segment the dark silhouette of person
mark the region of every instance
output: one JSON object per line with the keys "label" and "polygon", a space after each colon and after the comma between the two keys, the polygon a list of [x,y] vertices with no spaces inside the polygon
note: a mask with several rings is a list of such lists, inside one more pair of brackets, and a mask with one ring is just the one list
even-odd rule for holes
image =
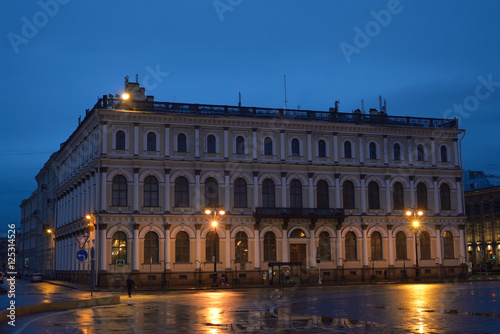
{"label": "dark silhouette of person", "polygon": [[128,292],[129,298],[131,297],[132,289],[132,288],[136,286],[135,283],[130,275],[129,275],[126,281],[126,284]]}

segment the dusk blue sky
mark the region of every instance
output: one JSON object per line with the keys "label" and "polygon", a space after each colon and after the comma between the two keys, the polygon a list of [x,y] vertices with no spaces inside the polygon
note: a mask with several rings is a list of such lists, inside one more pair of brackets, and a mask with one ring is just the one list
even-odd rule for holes
{"label": "dusk blue sky", "polygon": [[[287,0],[265,1],[250,0],[104,1],[44,0],[38,1],[8,1],[0,15],[1,47],[0,57],[2,109],[0,184],[1,232],[5,233],[7,223],[20,221],[19,203],[36,189],[35,176],[49,157],[76,128],[79,117],[95,104],[99,95],[122,93],[125,75],[135,82],[135,73],[139,74],[139,81],[156,100],[212,104],[237,104],[240,90],[243,106],[284,107],[283,74],[287,77],[288,108],[326,110],[340,100],[340,112],[348,112],[361,107],[361,99],[365,99],[365,108],[378,108],[378,95],[387,99],[388,114],[440,118],[459,117],[460,127],[467,131],[462,144],[464,168],[500,174],[500,147],[498,137],[500,121],[500,2],[492,0],[478,1],[393,1]],[[28,29],[32,23],[37,30]],[[150,72],[160,71],[155,77]]]}

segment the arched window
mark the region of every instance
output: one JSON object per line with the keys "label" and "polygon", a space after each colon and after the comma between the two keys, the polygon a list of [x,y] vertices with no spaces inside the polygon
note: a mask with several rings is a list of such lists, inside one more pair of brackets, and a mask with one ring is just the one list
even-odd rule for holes
{"label": "arched window", "polygon": [[446,230],[443,234],[443,250],[444,258],[447,259],[453,259],[454,257],[454,245],[453,236],[451,232]]}
{"label": "arched window", "polygon": [[156,151],[156,134],[153,132],[149,132],[147,135],[147,151]]}
{"label": "arched window", "polygon": [[125,142],[126,144],[126,139],[125,132],[121,130],[120,130],[116,132],[115,137],[115,149],[118,150],[125,150],[126,147]]}
{"label": "arched window", "polygon": [[236,154],[245,154],[245,141],[243,136],[237,136],[236,139]]}
{"label": "arched window", "polygon": [[234,185],[234,207],[237,208],[247,208],[247,183],[244,178],[239,178],[235,180]]}
{"label": "arched window", "polygon": [[238,263],[244,263],[248,262],[248,237],[246,233],[241,231],[236,234],[235,241],[235,262]]}
{"label": "arched window", "polygon": [[448,160],[447,151],[447,147],[444,145],[442,145],[440,149],[441,161],[443,162],[447,162]]}
{"label": "arched window", "polygon": [[395,210],[403,210],[404,208],[404,190],[403,186],[400,182],[396,182],[393,186],[393,206]]}
{"label": "arched window", "polygon": [[380,203],[379,188],[378,184],[374,181],[371,181],[368,185],[368,208],[371,209],[380,209]]}
{"label": "arched window", "polygon": [[417,147],[417,161],[424,161],[424,149],[423,145],[419,144]]}
{"label": "arched window", "polygon": [[402,231],[401,231],[396,234],[396,259],[403,260],[407,259],[407,241],[406,234]]}
{"label": "arched window", "polygon": [[189,263],[190,261],[190,243],[189,236],[187,232],[181,231],[176,235],[175,246],[175,262],[178,263]]}
{"label": "arched window", "polygon": [[121,231],[120,231],[113,233],[112,244],[112,264],[116,263],[116,260],[124,260],[126,264],[128,262],[127,257],[127,237],[125,233]]}
{"label": "arched window", "polygon": [[300,181],[296,179],[295,179],[291,181],[290,186],[290,207],[293,208],[302,208],[302,185]]}
{"label": "arched window", "polygon": [[185,134],[184,133],[180,133],[177,137],[177,151],[180,152],[187,152],[187,139]]}
{"label": "arched window", "polygon": [[295,228],[290,234],[290,238],[305,238],[307,237],[305,233],[299,228]]}
{"label": "arched window", "polygon": [[427,188],[425,184],[423,183],[419,183],[417,186],[417,207],[420,209],[424,209],[424,210],[428,208],[427,201]]}
{"label": "arched window", "polygon": [[371,256],[373,260],[380,260],[383,258],[382,255],[382,237],[380,233],[376,231],[372,233],[371,238]]}
{"label": "arched window", "polygon": [[207,138],[207,153],[216,153],[216,137],[213,135],[208,135]]}
{"label": "arched window", "polygon": [[320,260],[325,261],[329,261],[332,259],[331,248],[330,234],[328,232],[324,231],[320,233],[319,238],[319,254]]}
{"label": "arched window", "polygon": [[444,183],[440,186],[440,196],[441,206],[441,210],[451,210],[451,201],[450,188],[448,184]]}
{"label": "arched window", "polygon": [[350,181],[345,181],[343,184],[343,204],[345,209],[354,209],[355,207],[355,199],[354,184]]}
{"label": "arched window", "polygon": [[321,157],[326,157],[326,142],[323,140],[319,140],[318,143],[318,156]]}
{"label": "arched window", "polygon": [[262,205],[263,207],[274,208],[275,206],[275,184],[273,180],[268,178],[263,181],[262,190]]}
{"label": "arched window", "polygon": [[356,260],[357,258],[357,245],[356,236],[354,232],[350,231],[346,233],[345,240],[345,260]]}
{"label": "arched window", "polygon": [[[213,262],[214,260],[214,254],[216,257],[215,261],[219,263],[219,238],[218,234],[214,231],[211,231],[207,233],[206,240],[206,262]],[[215,255],[214,252],[214,248],[215,250]]]}
{"label": "arched window", "polygon": [[189,205],[189,183],[186,177],[180,176],[181,177],[177,177],[175,181],[174,192],[175,197],[174,201],[174,205],[177,207],[188,207]]}
{"label": "arched window", "polygon": [[319,180],[317,184],[317,208],[326,209],[330,208],[329,207],[329,190],[328,183],[323,180]]}
{"label": "arched window", "polygon": [[158,207],[159,205],[159,190],[158,181],[156,177],[153,176],[149,176],[145,178],[144,183],[144,206],[147,207]]}
{"label": "arched window", "polygon": [[264,155],[273,155],[273,146],[272,139],[270,137],[266,137],[264,141]]}
{"label": "arched window", "polygon": [[112,183],[112,205],[118,207],[122,207],[127,206],[127,180],[125,176],[121,175],[118,175],[113,178]]}
{"label": "arched window", "polygon": [[394,160],[401,160],[401,149],[399,144],[397,143],[395,143],[393,149],[394,156]]}
{"label": "arched window", "polygon": [[373,142],[372,141],[369,145],[369,158],[372,159],[377,159],[377,148],[375,143]]}
{"label": "arched window", "polygon": [[264,235],[264,261],[276,261],[277,259],[276,246],[276,237],[274,233],[270,231]]}
{"label": "arched window", "polygon": [[300,144],[298,139],[297,138],[293,138],[291,142],[292,154],[292,156],[300,156]]}
{"label": "arched window", "polygon": [[213,178],[211,177],[206,179],[205,184],[205,190],[204,194],[205,200],[205,206],[210,208],[214,208],[218,207],[218,182]]}
{"label": "arched window", "polygon": [[350,159],[352,158],[352,146],[350,141],[345,141],[344,144],[344,157]]}
{"label": "arched window", "polygon": [[158,236],[155,232],[149,231],[151,232],[146,233],[144,241],[144,263],[154,264],[155,263],[159,263],[159,240]]}
{"label": "arched window", "polygon": [[422,231],[420,235],[420,251],[421,259],[431,259],[431,249],[430,236],[428,232],[424,231]]}

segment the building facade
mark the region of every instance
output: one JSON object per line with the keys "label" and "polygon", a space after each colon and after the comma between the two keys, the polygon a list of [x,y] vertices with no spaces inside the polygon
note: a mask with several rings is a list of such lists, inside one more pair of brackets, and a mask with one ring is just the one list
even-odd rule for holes
{"label": "building facade", "polygon": [[468,218],[467,223],[467,247],[469,258],[473,265],[475,271],[484,271],[485,268],[489,270],[495,270],[498,265],[498,256],[500,252],[500,185],[493,187],[487,187],[480,189],[466,191],[465,196],[466,214]]}
{"label": "building facade", "polygon": [[[91,269],[90,259],[77,261],[77,250],[94,251],[99,284],[103,286],[115,284],[132,272],[135,279],[155,286],[166,280],[173,284],[210,284],[215,262],[217,273],[226,272],[230,280],[236,278],[241,283],[262,283],[275,279],[283,271],[288,276],[316,282],[320,271],[323,281],[381,279],[385,270],[389,277],[399,278],[405,269],[411,278],[418,260],[422,277],[456,276],[465,257],[465,223],[458,137],[462,133],[455,120],[387,116],[382,106],[380,111],[340,113],[337,105],[328,112],[156,102],[138,84],[126,82],[126,91],[132,96],[128,99],[103,96],[52,159],[57,171],[55,230],[55,272],[58,278],[89,282]],[[404,212],[408,209],[423,209],[420,228],[413,230]],[[206,208],[226,211],[224,215],[205,215]],[[88,235],[88,240],[82,247],[76,239]]]}

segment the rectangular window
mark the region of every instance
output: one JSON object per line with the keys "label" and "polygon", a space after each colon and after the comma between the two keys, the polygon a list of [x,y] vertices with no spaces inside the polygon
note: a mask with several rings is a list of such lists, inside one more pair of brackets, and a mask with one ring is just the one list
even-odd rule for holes
{"label": "rectangular window", "polygon": [[490,214],[490,202],[484,202],[483,205],[483,213],[486,214]]}
{"label": "rectangular window", "polygon": [[479,203],[475,203],[474,206],[474,215],[479,216],[480,214],[480,207]]}

